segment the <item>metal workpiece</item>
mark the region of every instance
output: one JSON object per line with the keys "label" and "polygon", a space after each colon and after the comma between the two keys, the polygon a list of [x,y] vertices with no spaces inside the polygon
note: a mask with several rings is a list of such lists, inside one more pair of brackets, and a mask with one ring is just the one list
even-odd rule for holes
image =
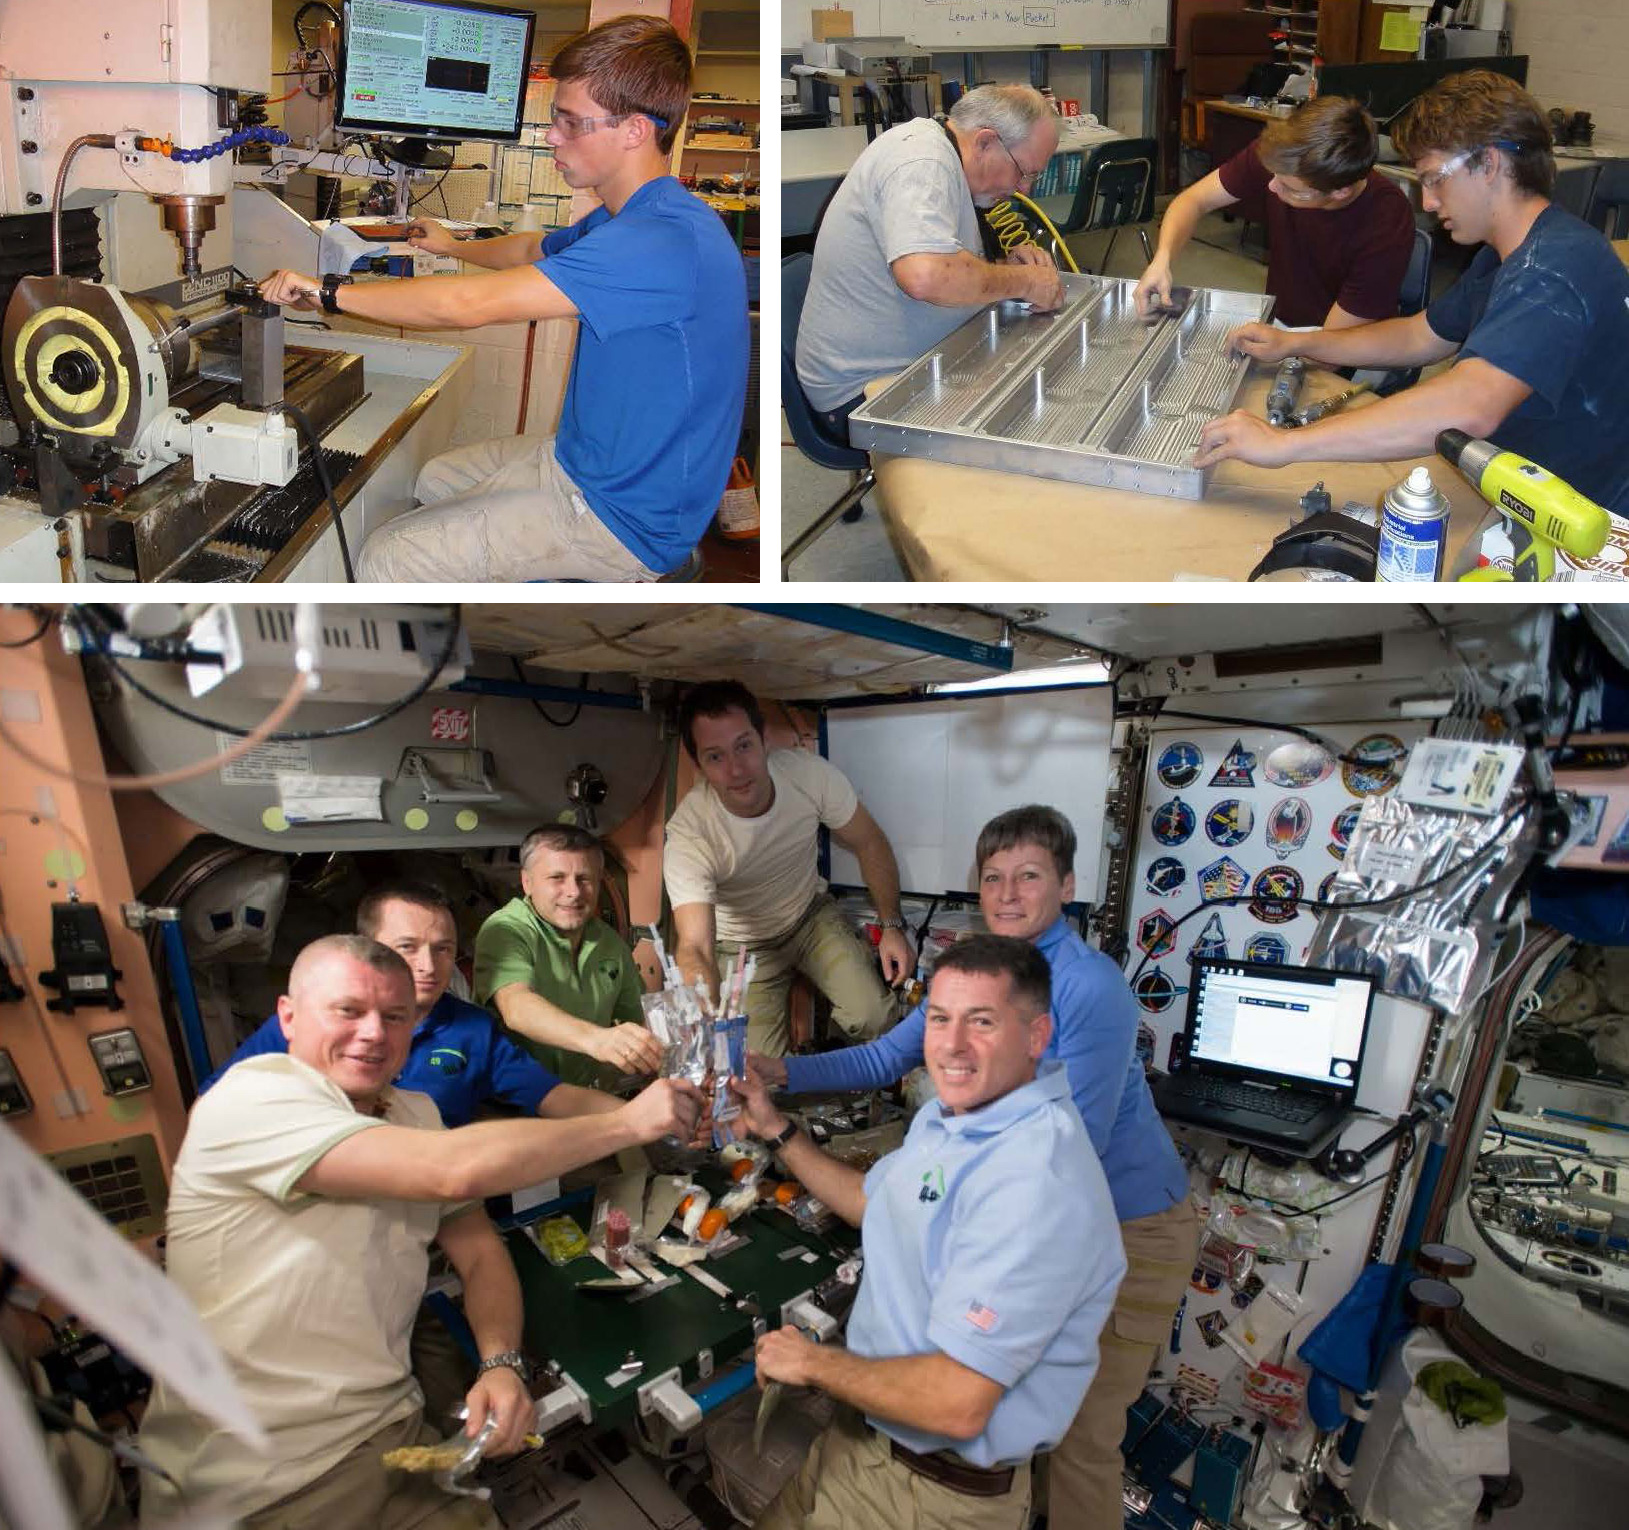
{"label": "metal workpiece", "polygon": [[1272,298],[1200,288],[1180,315],[1150,321],[1136,311],[1133,280],[1064,276],[1065,306],[1046,314],[1006,300],[981,311],[851,415],[851,444],[872,451],[1177,497],[1200,498],[1206,475],[1191,465],[1203,423],[1230,410],[1250,362],[1226,350],[1226,337],[1237,325],[1269,317]]}

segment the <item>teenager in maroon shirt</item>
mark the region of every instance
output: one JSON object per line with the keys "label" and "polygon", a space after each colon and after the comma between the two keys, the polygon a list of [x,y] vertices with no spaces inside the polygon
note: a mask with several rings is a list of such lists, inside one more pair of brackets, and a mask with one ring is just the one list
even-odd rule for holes
{"label": "teenager in maroon shirt", "polygon": [[1393,317],[1414,243],[1414,222],[1408,202],[1395,184],[1373,169],[1377,143],[1376,123],[1358,103],[1341,97],[1321,97],[1267,126],[1257,140],[1172,200],[1161,226],[1157,251],[1134,291],[1142,312],[1170,298],[1172,259],[1185,247],[1202,215],[1235,206],[1247,220],[1266,224],[1269,252],[1266,291],[1275,298],[1274,318],[1285,326],[1335,329]]}

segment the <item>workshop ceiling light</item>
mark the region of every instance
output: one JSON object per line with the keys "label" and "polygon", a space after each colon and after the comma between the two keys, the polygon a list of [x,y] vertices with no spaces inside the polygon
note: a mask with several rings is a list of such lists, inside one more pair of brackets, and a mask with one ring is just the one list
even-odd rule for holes
{"label": "workshop ceiling light", "polygon": [[954,694],[1080,684],[1106,684],[1109,678],[1108,665],[1100,660],[1033,669],[966,682],[933,682],[926,687],[930,694]]}

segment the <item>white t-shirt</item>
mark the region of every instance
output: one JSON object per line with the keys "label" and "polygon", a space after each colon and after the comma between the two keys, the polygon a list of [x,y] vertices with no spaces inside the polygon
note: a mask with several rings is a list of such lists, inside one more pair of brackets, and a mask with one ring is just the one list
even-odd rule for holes
{"label": "white t-shirt", "polygon": [[708,782],[700,780],[679,804],[667,826],[662,870],[670,900],[675,907],[699,903],[714,904],[718,942],[725,944],[769,942],[788,933],[826,884],[818,875],[816,837],[820,825],[839,830],[852,821],[860,800],[846,777],[822,757],[803,749],[772,750],[766,757],[775,795],[768,812],[752,819],[731,814]]}
{"label": "white t-shirt", "polygon": [[[326,1152],[351,1135],[386,1123],[442,1131],[440,1114],[427,1094],[388,1089],[384,1118],[359,1114],[344,1093],[321,1073],[288,1055],[255,1056],[234,1066],[195,1106],[173,1172],[167,1216],[167,1274],[190,1298],[271,1440],[273,1453],[263,1457],[198,1413],[161,1381],[156,1382],[140,1433],[141,1446],[181,1483],[190,1504],[220,1493],[223,1514],[247,1516],[315,1480],[370,1434],[422,1407],[422,1395],[410,1372],[409,1332],[426,1287],[429,1245],[445,1215],[466,1209],[428,1202],[340,1200],[298,1192],[293,1186]],[[183,1506],[163,1480],[145,1474],[144,1519],[178,1514]]]}

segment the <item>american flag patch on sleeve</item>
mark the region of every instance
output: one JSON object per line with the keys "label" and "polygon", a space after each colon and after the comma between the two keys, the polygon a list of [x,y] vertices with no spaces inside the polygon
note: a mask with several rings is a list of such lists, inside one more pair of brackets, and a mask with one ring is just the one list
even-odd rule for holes
{"label": "american flag patch on sleeve", "polygon": [[983,1332],[992,1332],[998,1321],[998,1314],[992,1309],[975,1300],[970,1306],[966,1315],[968,1321]]}

